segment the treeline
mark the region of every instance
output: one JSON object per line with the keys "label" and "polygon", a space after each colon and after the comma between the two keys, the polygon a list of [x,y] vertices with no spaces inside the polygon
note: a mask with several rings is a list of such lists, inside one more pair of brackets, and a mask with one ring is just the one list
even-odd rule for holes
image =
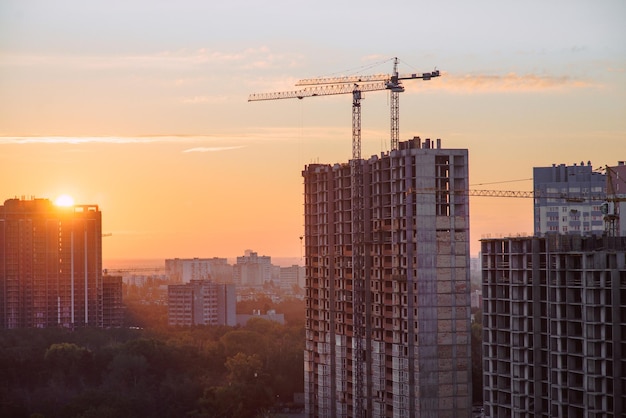
{"label": "treeline", "polygon": [[33,329],[7,330],[0,332],[0,417],[59,418],[166,417],[253,417],[260,416],[278,405],[291,403],[294,392],[303,392],[303,370],[304,326],[285,326],[255,318],[245,327],[213,327],[130,329],[81,329],[74,331],[59,329]]}

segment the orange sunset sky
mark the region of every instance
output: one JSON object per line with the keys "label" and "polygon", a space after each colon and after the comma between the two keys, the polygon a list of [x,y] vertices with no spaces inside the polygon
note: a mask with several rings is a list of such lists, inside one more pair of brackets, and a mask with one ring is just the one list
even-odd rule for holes
{"label": "orange sunset sky", "polygon": [[[441,138],[443,147],[470,149],[470,187],[480,189],[532,190],[532,167],[592,161],[595,168],[626,159],[626,2],[621,0],[504,2],[495,0],[419,2],[330,1],[300,2],[270,0],[260,3],[244,1],[42,1],[3,0],[0,4],[0,201],[18,196],[55,198],[68,193],[79,204],[98,204],[103,215],[105,261],[123,258],[234,257],[249,249],[274,257],[300,257],[303,228],[303,189],[301,172],[305,164],[346,162],[351,156],[351,95],[248,103],[249,93],[291,90],[300,78],[392,72],[394,56],[400,58],[400,73],[440,70],[443,76],[427,82],[407,81],[400,99],[400,138]],[[532,199],[471,197],[471,255],[477,255],[481,236],[532,232]],[[389,97],[387,92],[366,93],[362,105],[363,157],[389,150]]]}

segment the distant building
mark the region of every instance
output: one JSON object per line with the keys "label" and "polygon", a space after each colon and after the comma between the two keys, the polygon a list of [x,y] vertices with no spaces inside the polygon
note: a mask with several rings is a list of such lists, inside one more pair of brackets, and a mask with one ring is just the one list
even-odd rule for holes
{"label": "distant building", "polygon": [[272,280],[272,270],[271,257],[267,256],[259,256],[257,253],[247,249],[244,256],[238,256],[233,272],[234,283],[240,287],[260,287]]}
{"label": "distant building", "polygon": [[103,276],[102,297],[102,326],[105,328],[115,328],[122,327],[124,322],[123,289],[123,281],[122,276],[108,276]]}
{"label": "distant building", "polygon": [[236,303],[235,286],[231,284],[221,284],[206,280],[193,280],[189,283],[168,285],[168,324],[174,326],[209,325],[227,325],[232,326],[236,325]]}
{"label": "distant building", "polygon": [[285,323],[284,318],[284,314],[279,314],[274,311],[276,310],[270,310],[265,314],[261,314],[261,310],[254,310],[252,314],[237,314],[237,325],[242,326],[246,325],[250,319],[257,318],[263,319],[271,321],[276,322],[282,325]]}
{"label": "distant building", "polygon": [[602,210],[602,204],[606,196],[606,180],[605,175],[594,170],[589,161],[586,165],[581,161],[580,165],[575,164],[570,166],[563,164],[546,167],[534,167],[533,172],[534,192],[539,192],[540,197],[534,199],[534,233],[539,236],[550,233],[585,235],[600,235],[605,231]]}
{"label": "distant building", "polygon": [[599,417],[616,418],[625,416],[626,370],[626,238],[552,234],[544,237],[522,237],[481,240],[483,273],[483,324],[484,404],[486,417]]}
{"label": "distant building", "polygon": [[102,296],[103,287],[102,276],[102,248],[101,213],[96,205],[76,205],[69,207],[54,206],[48,199],[8,199],[0,209],[0,328],[49,327],[103,327]]}
{"label": "distant building", "polygon": [[305,283],[305,267],[296,265],[293,265],[289,267],[280,267],[280,273],[279,277],[280,287],[288,289],[297,286],[304,289]]}
{"label": "distant building", "polygon": [[193,280],[210,280],[221,283],[232,283],[233,275],[233,267],[228,262],[226,258],[212,257],[214,258],[168,259],[165,260],[165,266],[166,272],[171,282],[185,283],[189,283]]}

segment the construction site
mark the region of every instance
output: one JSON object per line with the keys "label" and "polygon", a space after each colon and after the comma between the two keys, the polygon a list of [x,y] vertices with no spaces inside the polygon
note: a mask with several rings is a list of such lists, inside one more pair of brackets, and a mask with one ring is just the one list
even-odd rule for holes
{"label": "construction site", "polygon": [[[624,210],[624,164],[593,170],[590,164],[536,168],[533,191],[473,190],[469,188],[468,149],[445,149],[439,139],[399,141],[399,93],[404,91],[402,80],[439,78],[440,72],[399,75],[397,57],[391,74],[304,79],[296,83],[300,90],[250,95],[249,101],[302,98],[352,93],[352,159],[334,164],[308,164],[302,172],[304,183],[306,279],[305,409],[307,417],[471,417],[469,196],[535,199],[535,238],[483,239],[484,346],[485,416],[600,416],[608,410],[623,411],[623,403],[618,398],[623,388],[622,365],[624,322],[624,232],[618,214]],[[361,101],[363,92],[388,91],[390,96],[390,150],[364,160],[361,155]]]}

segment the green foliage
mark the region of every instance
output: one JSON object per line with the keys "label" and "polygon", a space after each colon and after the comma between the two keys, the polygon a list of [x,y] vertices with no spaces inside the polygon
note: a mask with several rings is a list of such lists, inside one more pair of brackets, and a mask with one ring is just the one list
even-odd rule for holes
{"label": "green foliage", "polygon": [[276,400],[289,401],[294,392],[303,392],[304,328],[283,326],[274,322],[256,319],[246,327],[210,327],[170,328],[161,326],[143,330],[115,329],[81,329],[74,331],[62,329],[42,329],[5,330],[0,332],[0,416],[21,418],[33,416],[66,418],[151,417],[254,417],[271,410]]}

